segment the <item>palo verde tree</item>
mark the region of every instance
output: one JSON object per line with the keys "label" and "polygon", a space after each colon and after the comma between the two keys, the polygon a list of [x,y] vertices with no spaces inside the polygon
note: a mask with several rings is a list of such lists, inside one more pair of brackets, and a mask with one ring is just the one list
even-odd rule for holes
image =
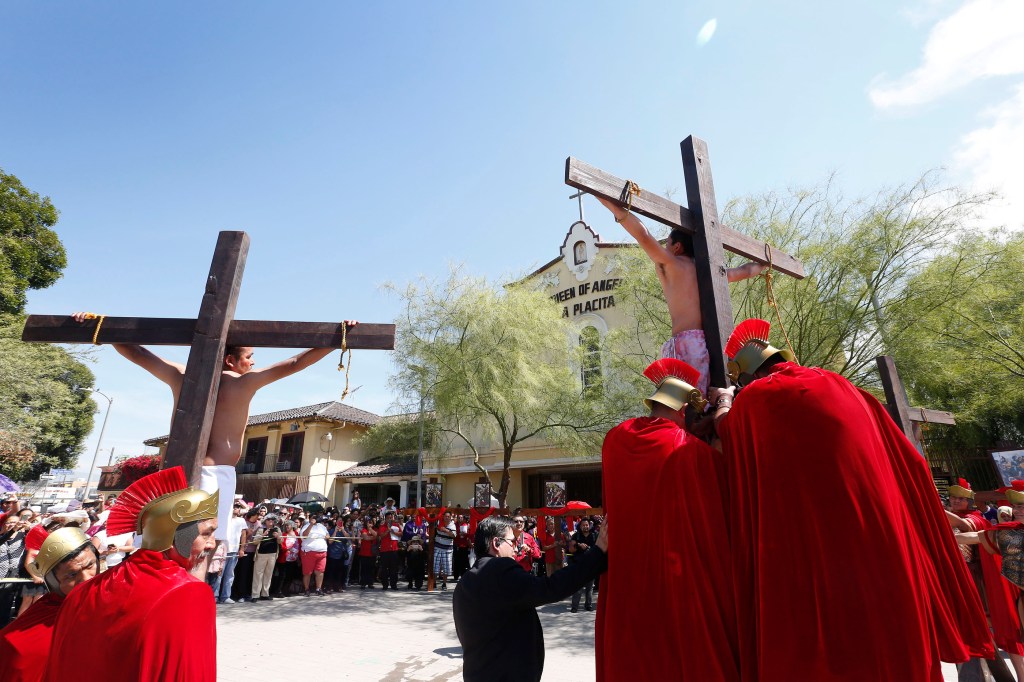
{"label": "palo verde tree", "polygon": [[956,412],[959,425],[957,439],[962,446],[993,448],[1007,444],[1024,445],[1024,275],[1024,234],[998,232],[965,237],[937,257],[910,283],[911,287],[927,290],[944,287],[953,275],[960,282],[956,296],[941,306],[929,306],[911,314],[916,321],[914,332],[904,335],[894,352],[909,392],[919,402]]}
{"label": "palo verde tree", "polygon": [[[400,403],[408,413],[417,410],[421,394],[433,416],[433,455],[442,456],[454,447],[465,447],[472,453],[475,466],[490,481],[490,475],[480,458],[494,444],[502,464],[501,482],[493,488],[500,504],[504,505],[510,482],[509,470],[517,446],[532,438],[542,438],[574,454],[598,453],[602,437],[621,415],[607,389],[584,391],[579,369],[583,360],[571,323],[561,318],[560,309],[543,294],[524,284],[501,287],[454,270],[443,283],[421,279],[402,288],[391,285],[390,289],[402,298],[404,311],[397,323],[394,386],[398,389]],[[382,420],[372,431],[394,428],[393,420]],[[380,433],[372,433],[373,442],[387,441]]]}

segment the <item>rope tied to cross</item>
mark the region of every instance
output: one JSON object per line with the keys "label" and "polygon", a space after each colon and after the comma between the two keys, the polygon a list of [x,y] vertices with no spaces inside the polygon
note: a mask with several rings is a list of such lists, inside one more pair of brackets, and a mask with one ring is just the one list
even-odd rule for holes
{"label": "rope tied to cross", "polygon": [[89,312],[84,314],[84,319],[89,320],[97,320],[92,339],[92,343],[95,345],[104,345],[98,340],[101,328],[106,316],[104,315],[99,315]]}
{"label": "rope tied to cross", "polygon": [[[351,365],[351,350],[347,345],[347,332],[348,324],[345,320],[342,325],[341,355],[339,359],[338,371],[345,371],[345,386],[341,396],[340,401],[344,401],[349,393],[349,376]],[[348,353],[348,361],[345,360],[346,352]]]}
{"label": "rope tied to cross", "polygon": [[766,292],[767,302],[770,307],[774,309],[776,319],[784,337],[787,346],[796,360],[797,356],[795,350],[783,322],[773,286],[773,270],[772,251],[770,243],[765,242],[765,255],[767,263],[767,269],[760,275],[765,279],[766,285]]}
{"label": "rope tied to cross", "polygon": [[628,213],[632,211],[632,203],[634,197],[639,197],[642,190],[633,180],[628,180],[623,192],[625,195],[625,207]]}

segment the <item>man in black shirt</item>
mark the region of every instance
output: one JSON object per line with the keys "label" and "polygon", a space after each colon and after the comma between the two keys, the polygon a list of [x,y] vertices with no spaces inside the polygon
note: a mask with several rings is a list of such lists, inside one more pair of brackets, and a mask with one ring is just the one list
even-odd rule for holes
{"label": "man in black shirt", "polygon": [[571,566],[555,572],[552,576],[535,576],[524,570],[514,559],[512,523],[508,517],[492,516],[481,521],[476,530],[474,546],[478,559],[475,566],[462,577],[455,590],[453,601],[454,618],[458,637],[463,646],[464,676],[466,682],[536,681],[541,679],[545,654],[542,628],[535,609],[541,605],[558,601],[571,595],[607,568],[607,532],[602,530],[591,549],[577,556]]}

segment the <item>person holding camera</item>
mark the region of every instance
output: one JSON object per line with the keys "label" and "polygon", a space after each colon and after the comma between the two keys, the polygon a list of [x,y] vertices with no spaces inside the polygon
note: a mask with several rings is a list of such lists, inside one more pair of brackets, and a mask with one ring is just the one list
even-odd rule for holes
{"label": "person holding camera", "polygon": [[543,632],[535,607],[565,599],[607,568],[607,529],[603,528],[591,549],[581,555],[568,567],[555,572],[552,576],[536,576],[522,569],[515,559],[514,523],[507,516],[489,516],[477,525],[474,541],[474,548],[478,558],[474,567],[462,576],[453,594],[453,612],[457,635],[463,647],[464,675],[466,682],[489,681],[497,679],[541,680],[545,655]]}

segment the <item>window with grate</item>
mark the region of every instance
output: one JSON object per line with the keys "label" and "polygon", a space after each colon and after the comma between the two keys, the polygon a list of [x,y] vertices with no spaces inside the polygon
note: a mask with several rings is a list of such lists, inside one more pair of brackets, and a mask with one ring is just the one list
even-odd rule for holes
{"label": "window with grate", "polygon": [[584,397],[595,397],[600,395],[602,383],[602,369],[600,339],[600,334],[594,326],[588,326],[583,328],[579,336],[579,343],[583,352],[581,367],[581,377]]}

